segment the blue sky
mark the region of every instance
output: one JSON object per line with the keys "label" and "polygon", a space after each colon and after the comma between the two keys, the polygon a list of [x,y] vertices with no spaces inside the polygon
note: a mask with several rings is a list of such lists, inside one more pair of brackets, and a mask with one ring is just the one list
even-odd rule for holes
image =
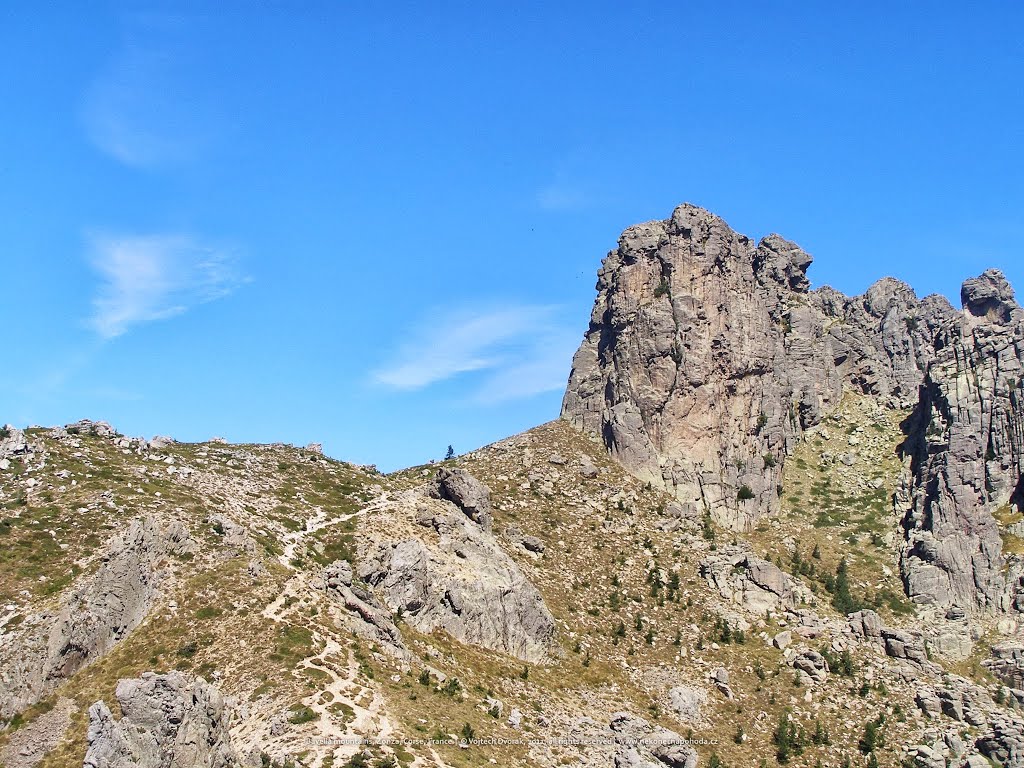
{"label": "blue sky", "polygon": [[109,420],[127,434],[170,434],[183,440],[322,442],[330,455],[391,469],[442,455],[449,442],[462,452],[556,417],[572,354],[587,326],[598,264],[626,225],[667,216],[680,201],[702,204],[754,238],[776,230],[813,253],[812,281],[855,293],[888,274],[957,299],[960,281],[993,265],[1024,286],[1020,239],[1024,206],[1024,5],[994,1],[969,10],[961,3],[773,3],[246,3],[182,3],[7,3],[0,12],[0,257],[3,267],[1,315],[7,341],[0,376],[0,422],[56,424],[86,417]]}

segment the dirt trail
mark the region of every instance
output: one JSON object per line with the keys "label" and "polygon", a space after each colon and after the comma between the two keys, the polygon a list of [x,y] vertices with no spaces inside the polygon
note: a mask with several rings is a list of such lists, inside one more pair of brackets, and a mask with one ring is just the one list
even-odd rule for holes
{"label": "dirt trail", "polygon": [[[313,640],[318,652],[302,660],[291,673],[304,681],[311,676],[324,681],[316,691],[302,699],[302,704],[314,714],[308,723],[290,726],[280,736],[269,736],[265,727],[260,734],[239,730],[239,736],[251,741],[255,735],[263,739],[259,747],[271,755],[306,753],[305,764],[313,768],[322,768],[326,764],[340,765],[362,748],[355,740],[363,738],[383,740],[400,737],[400,732],[386,714],[384,699],[368,680],[361,675],[358,661],[344,632],[320,625],[313,625],[300,609],[320,598],[310,583],[311,576],[292,565],[292,559],[307,537],[325,528],[381,508],[389,502],[386,493],[356,512],[332,517],[318,506],[301,530],[287,533],[283,538],[284,548],[277,560],[294,574],[285,584],[280,594],[262,612],[264,617],[275,622],[305,627],[313,632]],[[446,765],[432,748],[428,748],[429,760],[417,755],[411,765],[415,768]],[[394,749],[384,745],[379,751],[393,755]],[[333,612],[337,607],[328,605],[326,609]]]}

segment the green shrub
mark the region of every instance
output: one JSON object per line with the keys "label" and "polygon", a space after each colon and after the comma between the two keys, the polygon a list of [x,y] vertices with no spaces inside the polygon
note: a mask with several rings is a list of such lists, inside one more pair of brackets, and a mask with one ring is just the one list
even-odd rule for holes
{"label": "green shrub", "polygon": [[293,713],[288,719],[291,724],[303,724],[317,719],[317,714],[310,708],[306,706],[302,706],[293,712]]}

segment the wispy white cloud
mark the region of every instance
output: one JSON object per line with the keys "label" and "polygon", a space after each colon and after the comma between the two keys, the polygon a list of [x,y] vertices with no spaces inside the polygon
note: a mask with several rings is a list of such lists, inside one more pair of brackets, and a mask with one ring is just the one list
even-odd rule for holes
{"label": "wispy white cloud", "polygon": [[493,404],[516,399],[523,399],[548,392],[564,390],[567,384],[572,357],[581,341],[579,332],[553,328],[537,336],[528,353],[508,365],[496,367],[482,382],[475,394],[475,400],[482,404]]}
{"label": "wispy white cloud", "polygon": [[98,235],[91,237],[91,264],[101,279],[94,300],[90,325],[103,339],[117,337],[136,325],[180,315],[191,307],[227,296],[246,279],[239,270],[236,257],[229,251],[210,246],[183,235],[151,235],[147,236]]}
{"label": "wispy white cloud", "polygon": [[481,403],[492,403],[528,397],[564,387],[567,378],[573,350],[579,341],[559,323],[555,306],[519,304],[479,309],[464,309],[419,325],[393,353],[389,362],[371,374],[375,381],[391,389],[402,391],[420,390],[433,384],[475,372],[473,399]]}
{"label": "wispy white cloud", "polygon": [[188,40],[188,26],[182,17],[156,15],[135,15],[125,19],[124,43],[85,91],[82,117],[89,138],[97,148],[125,165],[148,169],[177,164],[194,156],[205,142],[216,121],[209,101],[203,99],[197,83],[187,72],[187,63],[192,57]]}

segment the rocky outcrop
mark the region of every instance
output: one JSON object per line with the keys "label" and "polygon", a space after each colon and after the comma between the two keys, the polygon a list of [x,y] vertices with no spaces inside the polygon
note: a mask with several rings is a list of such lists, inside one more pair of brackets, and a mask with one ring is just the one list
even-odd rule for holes
{"label": "rocky outcrop", "polygon": [[208,517],[207,521],[211,526],[213,531],[220,537],[225,548],[232,554],[244,554],[253,555],[256,551],[256,543],[244,526],[240,525],[225,515],[218,513],[214,513]]}
{"label": "rocky outcrop", "polygon": [[538,537],[524,533],[518,525],[509,525],[504,529],[503,536],[510,542],[521,547],[527,551],[534,554],[543,554],[546,548],[545,544]]}
{"label": "rocky outcrop", "polygon": [[358,569],[358,578],[373,589],[387,607],[421,632],[443,629],[460,641],[498,650],[528,661],[542,661],[553,648],[555,623],[539,593],[514,562],[500,547],[489,532],[451,504],[423,498],[418,503],[416,521],[424,533],[399,540],[380,537],[366,550]]}
{"label": "rocky outcrop", "polygon": [[702,689],[686,686],[675,686],[669,690],[668,695],[669,705],[678,718],[688,723],[696,723],[700,721],[702,709],[707,703],[707,693]]}
{"label": "rocky outcrop", "polygon": [[612,714],[610,719],[609,728],[617,745],[614,760],[614,768],[696,768],[698,764],[698,754],[679,734],[659,726],[653,726],[645,720],[624,712]]}
{"label": "rocky outcrop", "polygon": [[490,489],[467,471],[461,468],[451,469],[443,467],[438,470],[434,491],[437,497],[452,502],[471,519],[487,531],[491,531],[492,519],[492,512],[490,500]]}
{"label": "rocky outcrop", "polygon": [[590,326],[576,355],[562,407],[562,417],[603,444],[628,470],[736,529],[749,528],[759,517],[777,511],[781,469],[796,440],[838,401],[845,387],[872,396],[888,407],[914,409],[906,425],[907,474],[897,496],[897,513],[904,521],[901,573],[907,594],[918,604],[972,611],[1024,609],[1024,573],[1005,574],[999,531],[991,513],[996,506],[1024,501],[1024,317],[1003,274],[993,269],[963,284],[961,313],[939,295],[918,299],[910,287],[891,277],[878,281],[862,296],[850,298],[828,287],[810,291],[806,273],[812,258],[793,243],[773,234],[756,244],[707,211],[685,203],[668,219],[629,227],[601,265]]}
{"label": "rocky outcrop", "polygon": [[1016,601],[1005,576],[1000,532],[991,512],[1000,505],[1021,503],[1021,477],[1024,465],[1024,313],[1013,300],[1013,293],[1002,274],[993,270],[963,284],[964,313],[936,334],[936,356],[924,377],[919,403],[907,426],[911,436],[906,447],[911,462],[899,501],[903,508],[906,537],[901,566],[907,593],[916,603],[944,608],[1009,610]]}
{"label": "rocky outcrop", "polygon": [[909,285],[892,278],[883,278],[871,286],[862,296],[848,297],[827,286],[810,293],[809,301],[823,318],[837,373],[844,383],[856,391],[873,396],[889,407],[910,408],[917,402],[920,383],[934,355],[934,333],[958,314],[944,297],[932,296],[919,300]]}
{"label": "rocky outcrop", "polygon": [[1024,689],[1024,643],[1007,641],[997,644],[991,648],[991,658],[982,662],[992,674],[1011,688],[1018,689]]}
{"label": "rocky outcrop", "polygon": [[105,438],[111,438],[117,436],[117,430],[111,425],[104,421],[93,421],[89,419],[82,419],[64,427],[65,431],[69,434],[78,435],[87,435]]}
{"label": "rocky outcrop", "polygon": [[136,679],[123,679],[117,684],[116,694],[122,717],[117,720],[105,703],[99,700],[89,708],[88,748],[82,768],[127,768],[132,765],[147,768],[175,768],[179,766],[193,766],[197,768],[224,768],[239,764],[229,735],[229,715],[224,699],[218,690],[201,678],[190,680],[177,671],[162,676],[149,672]]}
{"label": "rocky outcrop", "polygon": [[4,461],[6,466],[0,468],[5,469],[9,466],[9,459],[22,456],[31,452],[32,447],[24,432],[12,425],[8,424],[0,428],[0,461]]}
{"label": "rocky outcrop", "polygon": [[382,646],[398,657],[407,658],[409,653],[389,611],[381,605],[372,592],[353,580],[353,572],[351,564],[347,561],[338,561],[326,567],[323,577],[327,593],[342,603],[353,618],[352,629],[359,635]]}
{"label": "rocky outcrop", "polygon": [[152,604],[156,591],[156,565],[170,551],[188,551],[192,542],[179,524],[164,531],[152,517],[133,521],[124,533],[114,538],[108,546],[99,570],[88,580],[73,588],[56,614],[36,616],[27,621],[25,631],[4,636],[0,656],[0,718],[8,717],[40,700],[81,668],[103,656],[142,621]]}
{"label": "rocky outcrop", "polygon": [[575,357],[561,415],[587,434],[601,438],[611,453],[637,476],[667,488],[681,500],[706,507],[718,521],[740,529],[777,510],[782,463],[797,438],[840,398],[844,385],[878,397],[891,406],[910,406],[933,355],[934,330],[957,313],[940,296],[919,300],[908,286],[894,279],[882,279],[860,297],[849,298],[829,287],[810,292],[806,271],[812,258],[796,245],[775,234],[755,243],[709,212],[688,204],[678,207],[669,220],[639,225],[626,230],[599,270],[598,293],[587,334]]}
{"label": "rocky outcrop", "polygon": [[741,606],[752,613],[762,615],[768,611],[794,611],[804,603],[812,604],[816,601],[809,589],[770,562],[742,551],[724,551],[705,558],[700,565],[700,573],[704,579],[731,603]]}
{"label": "rocky outcrop", "polygon": [[670,489],[682,502],[698,503],[723,523],[746,528],[762,514],[777,510],[781,463],[791,441],[841,395],[841,380],[836,376],[825,330],[807,299],[809,255],[779,236],[770,236],[757,245],[712,214],[689,204],[678,207],[670,219],[636,226],[626,230],[599,270],[597,297],[585,339],[575,355],[561,415],[585,433],[601,438],[614,457],[640,478]]}
{"label": "rocky outcrop", "polygon": [[791,664],[801,677],[803,684],[824,683],[830,671],[826,660],[818,651],[806,650],[795,657]]}
{"label": "rocky outcrop", "polygon": [[946,675],[940,688],[923,687],[918,690],[915,699],[920,709],[931,719],[947,718],[955,723],[978,728],[980,733],[973,745],[980,754],[995,761],[997,765],[1024,767],[1024,721],[1017,714],[998,708],[986,690],[966,679],[952,675]]}
{"label": "rocky outcrop", "polygon": [[981,753],[996,764],[1008,768],[1024,768],[1024,720],[1016,716],[1006,713],[998,713],[992,717],[986,732],[976,742],[976,746]]}
{"label": "rocky outcrop", "polygon": [[858,638],[881,646],[887,656],[920,665],[928,664],[928,653],[922,633],[905,631],[886,626],[877,613],[871,610],[862,610],[849,615],[847,627],[848,632]]}

